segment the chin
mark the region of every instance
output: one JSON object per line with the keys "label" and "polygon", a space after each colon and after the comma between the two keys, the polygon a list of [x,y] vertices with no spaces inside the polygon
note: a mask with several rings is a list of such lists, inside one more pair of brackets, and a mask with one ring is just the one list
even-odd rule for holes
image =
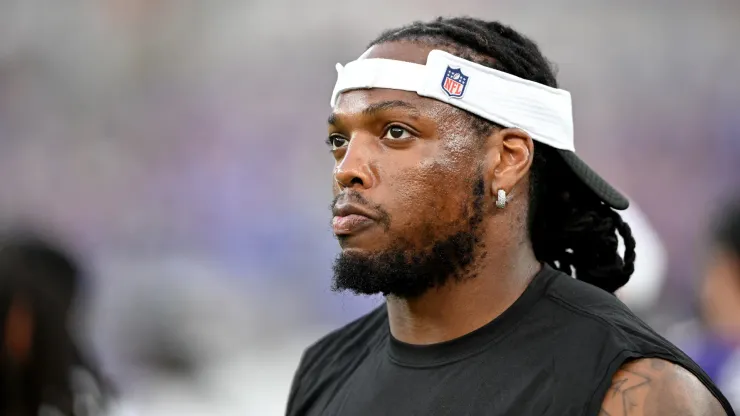
{"label": "chin", "polygon": [[389,249],[385,243],[382,236],[368,236],[360,234],[362,235],[336,236],[343,254],[351,254],[349,255],[360,254],[370,256],[377,254],[381,254]]}
{"label": "chin", "polygon": [[371,256],[375,251],[367,248],[355,246],[344,245],[340,243],[341,253],[343,255],[358,255]]}
{"label": "chin", "polygon": [[349,259],[356,261],[371,261],[381,257],[385,251],[377,249],[373,249],[362,247],[353,246],[349,247],[341,247],[340,257],[350,260]]}

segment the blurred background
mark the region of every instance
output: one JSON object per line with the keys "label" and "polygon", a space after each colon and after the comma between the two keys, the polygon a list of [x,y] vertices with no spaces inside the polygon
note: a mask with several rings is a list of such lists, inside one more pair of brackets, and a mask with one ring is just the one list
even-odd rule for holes
{"label": "blurred background", "polygon": [[329,229],[330,176],[333,162],[323,143],[330,91],[335,80],[334,63],[354,60],[372,38],[387,28],[442,15],[465,15],[501,20],[533,38],[558,68],[560,84],[574,95],[577,151],[592,165],[633,199],[634,206],[627,214],[638,240],[638,272],[620,296],[657,329],[698,356],[706,339],[699,294],[712,249],[711,225],[717,211],[740,192],[740,56],[740,3],[736,0],[511,1],[507,0],[298,1],[213,0],[0,0],[0,179],[0,224],[24,224],[52,233],[77,254],[91,283],[77,314],[80,341],[119,388],[127,414],[164,415],[281,415],[293,373],[303,349],[323,334],[381,304],[382,298],[361,298],[329,292],[330,265],[338,249]]}

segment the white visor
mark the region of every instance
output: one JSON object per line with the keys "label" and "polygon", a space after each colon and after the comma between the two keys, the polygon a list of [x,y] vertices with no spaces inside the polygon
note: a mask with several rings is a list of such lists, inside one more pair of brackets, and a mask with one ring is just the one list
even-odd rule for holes
{"label": "white visor", "polygon": [[519,128],[527,132],[533,139],[558,149],[574,151],[573,124],[571,97],[569,92],[526,80],[458,57],[440,50],[433,50],[429,54],[425,65],[386,59],[359,59],[344,66],[337,64],[338,77],[330,102],[333,108],[340,94],[350,90],[374,88],[382,88],[409,91],[450,104],[505,127]]}

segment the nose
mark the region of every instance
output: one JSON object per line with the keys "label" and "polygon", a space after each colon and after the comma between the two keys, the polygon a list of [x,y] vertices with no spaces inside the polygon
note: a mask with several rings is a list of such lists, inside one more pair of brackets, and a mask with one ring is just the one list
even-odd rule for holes
{"label": "nose", "polygon": [[342,189],[351,189],[355,188],[362,189],[370,189],[374,184],[375,179],[371,167],[371,162],[372,154],[369,143],[365,143],[361,138],[357,137],[350,141],[342,158],[337,163],[334,170],[334,176],[336,184]]}

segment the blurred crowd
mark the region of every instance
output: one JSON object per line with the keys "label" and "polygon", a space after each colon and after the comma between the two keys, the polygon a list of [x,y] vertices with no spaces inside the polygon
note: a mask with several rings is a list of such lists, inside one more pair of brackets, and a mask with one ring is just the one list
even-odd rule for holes
{"label": "blurred crowd", "polygon": [[[637,273],[619,295],[650,324],[688,351],[735,400],[740,400],[740,277],[739,208],[731,203],[740,193],[740,55],[733,53],[740,35],[740,3],[734,0],[589,2],[585,0],[511,1],[380,0],[373,2],[322,0],[317,2],[210,0],[0,0],[0,178],[0,226],[8,227],[0,254],[0,316],[4,317],[2,369],[50,392],[39,399],[62,409],[76,406],[81,415],[105,405],[104,396],[118,397],[110,413],[124,415],[281,415],[291,378],[303,348],[330,329],[355,318],[381,302],[382,298],[358,298],[329,291],[330,265],[337,248],[328,228],[331,160],[323,143],[335,62],[348,62],[363,52],[365,43],[385,28],[440,15],[469,15],[506,22],[538,41],[545,53],[558,67],[560,85],[574,95],[577,152],[634,200],[627,216],[638,241]],[[54,374],[37,374],[33,368],[48,359],[68,365]],[[26,268],[49,261],[45,271],[31,274]],[[8,409],[23,409],[21,402],[0,404]],[[4,374],[2,389],[12,388]]]}

